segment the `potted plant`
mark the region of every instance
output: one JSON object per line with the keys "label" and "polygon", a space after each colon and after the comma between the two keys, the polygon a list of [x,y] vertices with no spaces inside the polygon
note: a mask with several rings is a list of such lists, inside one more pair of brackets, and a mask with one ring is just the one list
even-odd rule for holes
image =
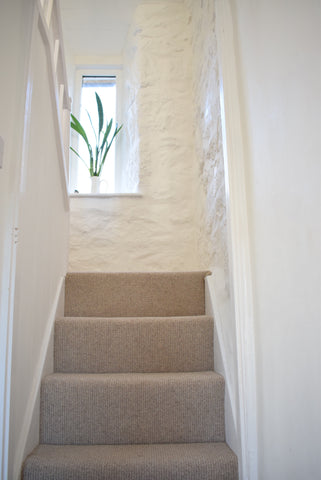
{"label": "potted plant", "polygon": [[[95,129],[90,115],[87,110],[87,114],[94,133],[94,142],[89,142],[87,133],[77,118],[71,113],[71,128],[77,132],[82,138],[84,140],[87,147],[89,156],[85,160],[73,147],[69,147],[85,165],[89,172],[92,182],[91,193],[98,193],[99,191],[100,176],[106,160],[107,155],[117,134],[118,134],[122,127],[122,124],[119,128],[117,122],[112,134],[113,118],[108,123],[108,119],[104,129],[104,113],[102,103],[99,95],[95,92],[98,116],[98,129]],[[111,133],[111,138],[109,139]]]}

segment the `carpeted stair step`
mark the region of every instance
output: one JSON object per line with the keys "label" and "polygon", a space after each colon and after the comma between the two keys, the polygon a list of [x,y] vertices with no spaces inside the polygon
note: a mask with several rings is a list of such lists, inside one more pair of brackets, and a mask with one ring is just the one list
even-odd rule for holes
{"label": "carpeted stair step", "polygon": [[224,441],[224,379],[214,372],[189,373],[131,374],[53,374],[45,378],[42,385],[40,443],[51,444],[130,444],[175,443],[220,442]]}
{"label": "carpeted stair step", "polygon": [[171,273],[71,273],[66,276],[65,289],[65,317],[55,321],[54,362],[55,373],[44,378],[41,385],[40,418],[40,444],[25,461],[22,472],[22,480],[238,480],[238,464],[236,456],[225,443],[224,414],[224,379],[213,371],[213,320],[205,315],[205,277],[208,271]]}
{"label": "carpeted stair step", "polygon": [[66,275],[65,288],[65,316],[70,317],[83,316],[90,317],[106,317],[179,316],[204,315],[205,311],[204,290],[204,277],[210,272],[204,272],[134,273],[70,273]]}
{"label": "carpeted stair step", "polygon": [[177,480],[238,480],[237,458],[225,443],[198,443],[196,444],[128,445],[63,446],[45,445],[39,445],[32,455],[28,457],[25,463],[23,480]]}
{"label": "carpeted stair step", "polygon": [[213,318],[206,316],[195,317],[176,317],[106,318],[82,317],[62,318],[57,320],[55,326],[55,345],[54,349],[55,371],[65,373],[91,373],[168,372],[207,371],[213,369]]}

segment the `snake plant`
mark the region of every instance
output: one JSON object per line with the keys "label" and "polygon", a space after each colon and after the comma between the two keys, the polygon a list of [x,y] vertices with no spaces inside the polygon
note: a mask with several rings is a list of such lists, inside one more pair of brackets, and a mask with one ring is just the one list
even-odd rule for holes
{"label": "snake plant", "polygon": [[88,150],[89,156],[89,162],[84,159],[73,147],[69,147],[85,165],[88,170],[91,177],[99,177],[103,168],[109,150],[116,136],[122,128],[122,124],[119,128],[117,123],[109,141],[109,137],[112,131],[113,119],[108,122],[107,119],[105,129],[104,126],[104,115],[102,103],[99,95],[95,92],[98,116],[98,131],[94,126],[90,115],[88,111],[87,112],[91,126],[94,132],[95,144],[91,145],[88,139],[88,136],[85,130],[77,118],[71,113],[71,128],[77,132],[84,140]]}

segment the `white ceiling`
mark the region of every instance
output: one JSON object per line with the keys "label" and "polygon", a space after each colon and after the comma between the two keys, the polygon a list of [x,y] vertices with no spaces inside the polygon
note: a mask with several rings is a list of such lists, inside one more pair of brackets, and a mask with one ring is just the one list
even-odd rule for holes
{"label": "white ceiling", "polygon": [[89,56],[114,56],[121,55],[126,38],[127,33],[133,17],[134,10],[139,3],[152,3],[182,1],[180,0],[61,0],[60,2],[64,42],[66,53],[72,56],[78,55]]}

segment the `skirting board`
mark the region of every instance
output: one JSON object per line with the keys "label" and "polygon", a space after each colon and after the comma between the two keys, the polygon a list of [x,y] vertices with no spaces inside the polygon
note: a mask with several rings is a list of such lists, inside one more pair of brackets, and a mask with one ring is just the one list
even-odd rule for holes
{"label": "skirting board", "polygon": [[235,328],[233,328],[234,318],[231,307],[231,300],[226,291],[224,283],[224,274],[214,269],[212,275],[205,278],[205,291],[206,313],[214,318],[214,370],[225,378],[225,422],[226,438],[227,442],[240,459],[241,455],[241,440],[239,432],[239,403],[238,399],[239,395],[237,377],[236,347]]}

